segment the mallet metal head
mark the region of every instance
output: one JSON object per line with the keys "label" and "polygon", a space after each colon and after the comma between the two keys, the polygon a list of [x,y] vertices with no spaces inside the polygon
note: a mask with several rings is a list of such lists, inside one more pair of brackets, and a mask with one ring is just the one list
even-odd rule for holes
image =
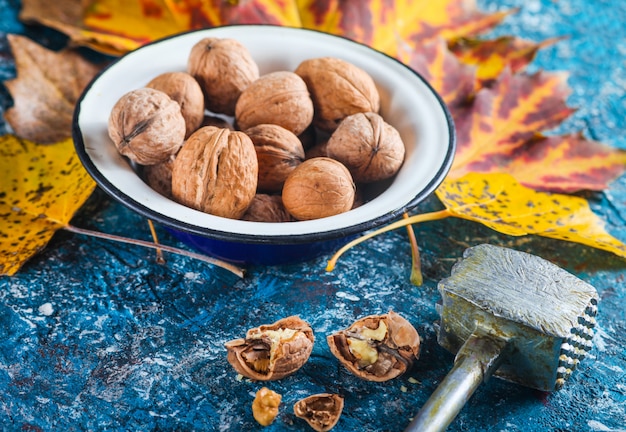
{"label": "mallet metal head", "polygon": [[434,431],[444,430],[457,414],[479,384],[492,374],[501,378],[536,389],[550,391],[560,389],[581,360],[591,348],[597,310],[598,296],[594,287],[546,260],[530,254],[506,248],[485,244],[466,249],[462,260],[454,266],[450,277],[441,281],[438,287],[443,300],[437,305],[441,317],[438,334],[438,343],[456,355],[454,367],[413,421],[408,430]]}

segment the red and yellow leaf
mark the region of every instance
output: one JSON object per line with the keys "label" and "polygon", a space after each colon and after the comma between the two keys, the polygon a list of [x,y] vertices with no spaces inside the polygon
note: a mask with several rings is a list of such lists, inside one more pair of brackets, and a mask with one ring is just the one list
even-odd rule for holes
{"label": "red and yellow leaf", "polygon": [[75,152],[72,140],[68,139],[52,145],[41,145],[10,135],[0,136],[0,170],[3,174],[3,180],[0,184],[0,275],[13,275],[31,257],[45,247],[55,232],[67,225],[74,214],[83,204],[95,187],[95,183],[83,167]]}
{"label": "red and yellow leaf", "polygon": [[606,232],[604,223],[590,208],[586,200],[569,195],[538,192],[523,186],[511,176],[507,174],[488,174],[470,173],[456,180],[448,179],[438,188],[437,195],[450,213],[457,217],[479,222],[499,232],[514,236],[519,236],[531,234],[578,243],[605,250],[626,258],[626,245]]}
{"label": "red and yellow leaf", "polygon": [[474,38],[460,38],[450,43],[450,49],[463,63],[475,65],[477,69],[478,88],[488,85],[500,75],[506,67],[514,73],[523,71],[534,58],[539,50],[557,42],[559,38],[553,38],[537,43],[510,36],[502,36],[495,39],[489,40]]}

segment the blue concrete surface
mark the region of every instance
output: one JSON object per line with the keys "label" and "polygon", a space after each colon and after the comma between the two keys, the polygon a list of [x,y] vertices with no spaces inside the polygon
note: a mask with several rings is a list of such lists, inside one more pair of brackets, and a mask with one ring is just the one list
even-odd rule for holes
{"label": "blue concrete surface", "polygon": [[[244,431],[261,429],[252,418],[249,406],[260,383],[239,380],[227,361],[223,342],[243,335],[246,329],[296,313],[311,323],[317,337],[311,360],[296,374],[267,386],[283,395],[281,413],[267,431],[304,431],[310,429],[292,414],[293,402],[315,392],[337,392],[346,397],[344,413],[335,431],[401,431],[449,370],[453,356],[437,345],[433,324],[437,318],[434,306],[439,297],[436,286],[467,246],[488,242],[527,251],[551,260],[597,287],[601,300],[595,347],[561,392],[543,393],[493,379],[482,385],[448,430],[454,431],[626,431],[626,260],[583,246],[534,237],[514,238],[497,234],[477,224],[459,220],[443,220],[415,227],[421,243],[425,285],[417,288],[409,283],[411,254],[403,231],[378,237],[347,253],[333,273],[324,272],[327,257],[297,265],[249,268],[249,276],[243,280],[201,262],[169,255],[165,265],[155,264],[152,251],[61,232],[14,277],[0,277],[0,429],[8,431],[91,430],[169,430]],[[626,3],[615,0],[480,0],[479,5],[487,11],[519,7],[493,34],[511,34],[537,41],[558,35],[568,38],[541,51],[531,68],[569,71],[572,93],[569,103],[580,108],[557,132],[583,131],[587,136],[625,149],[626,79]],[[383,384],[360,381],[339,366],[325,343],[325,335],[367,314],[383,313],[391,308],[408,318],[423,337],[421,358],[405,376]],[[76,226],[149,239],[149,230],[144,220],[97,191],[72,221]],[[23,33],[49,45],[60,40],[54,32],[17,23],[18,0],[0,0],[0,79],[10,78],[14,72],[4,33]],[[601,194],[585,194],[613,234],[626,242],[626,175]],[[1,107],[11,104],[5,89],[0,89]],[[162,242],[176,244],[175,240],[159,229]],[[423,205],[424,210],[437,206],[434,200]],[[0,133],[6,132],[6,125],[0,122]]]}

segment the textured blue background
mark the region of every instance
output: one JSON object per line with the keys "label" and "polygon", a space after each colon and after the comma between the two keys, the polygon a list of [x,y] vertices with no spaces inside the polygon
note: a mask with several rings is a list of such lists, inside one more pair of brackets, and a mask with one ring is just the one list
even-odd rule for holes
{"label": "textured blue background", "polygon": [[[332,274],[323,271],[328,257],[298,265],[250,268],[248,277],[242,280],[198,261],[169,255],[165,265],[155,264],[152,251],[62,232],[14,277],[0,277],[0,430],[261,430],[252,418],[249,405],[260,383],[239,380],[227,362],[223,342],[243,335],[248,328],[296,313],[310,322],[318,338],[311,359],[297,374],[268,386],[284,396],[280,415],[268,431],[309,430],[290,411],[295,400],[314,392],[338,392],[346,397],[344,414],[334,431],[401,431],[448,371],[453,357],[436,344],[433,323],[436,319],[437,281],[445,276],[467,246],[489,242],[531,252],[551,260],[596,286],[601,298],[598,330],[594,349],[562,391],[547,394],[493,379],[481,387],[448,430],[453,431],[626,431],[626,344],[625,287],[626,261],[607,253],[578,245],[534,237],[507,238],[476,224],[455,219],[428,223],[416,227],[422,248],[425,285],[417,288],[409,284],[410,252],[403,230],[381,236],[347,253]],[[519,12],[509,17],[492,34],[511,34],[537,41],[560,35],[567,38],[541,51],[531,67],[569,72],[572,91],[569,104],[580,109],[557,132],[583,131],[588,137],[625,149],[626,77],[626,2],[603,0],[483,0],[478,3],[486,11],[519,7]],[[359,380],[340,368],[325,343],[325,334],[347,326],[361,316],[386,312],[390,307],[410,319],[424,339],[421,359],[405,376],[387,383],[371,383]],[[150,239],[145,221],[97,191],[72,221],[75,226]],[[4,33],[22,33],[56,49],[64,41],[50,30],[24,26],[17,21],[18,0],[0,0],[0,80],[10,79],[15,73]],[[626,175],[603,193],[585,195],[616,237],[626,241]],[[11,103],[5,88],[0,88],[2,109]],[[176,243],[166,233],[159,231],[163,243]],[[0,121],[0,134],[7,130]]]}

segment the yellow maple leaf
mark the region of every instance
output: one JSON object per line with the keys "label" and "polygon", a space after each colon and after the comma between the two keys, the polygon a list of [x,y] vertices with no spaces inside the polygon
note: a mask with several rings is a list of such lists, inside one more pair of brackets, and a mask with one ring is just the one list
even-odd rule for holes
{"label": "yellow maple leaf", "polygon": [[95,183],[82,165],[74,150],[73,141],[68,139],[52,145],[41,145],[10,135],[0,136],[0,171],[3,175],[0,185],[0,275],[11,275],[18,271],[22,264],[44,247],[56,231],[64,227],[93,191]]}

